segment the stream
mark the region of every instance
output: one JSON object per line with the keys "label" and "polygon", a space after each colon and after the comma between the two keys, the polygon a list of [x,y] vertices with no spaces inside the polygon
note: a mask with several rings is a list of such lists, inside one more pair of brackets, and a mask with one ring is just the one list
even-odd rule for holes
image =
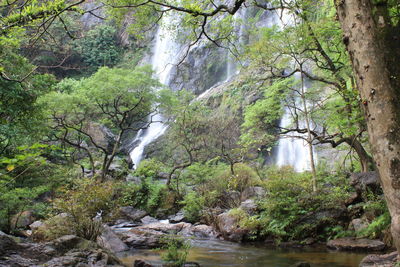
{"label": "stream", "polygon": [[[187,260],[199,263],[202,267],[207,266],[211,266],[264,267],[289,267],[298,262],[308,262],[313,267],[357,267],[366,253],[357,253],[330,251],[323,247],[319,248],[287,249],[274,248],[259,244],[240,244],[226,241],[205,239],[191,239],[192,248],[190,250]],[[134,261],[140,259],[157,266],[161,266],[161,262],[160,255],[162,251],[141,249],[142,250],[134,250],[120,254],[119,256],[124,264],[128,266],[133,266]]]}

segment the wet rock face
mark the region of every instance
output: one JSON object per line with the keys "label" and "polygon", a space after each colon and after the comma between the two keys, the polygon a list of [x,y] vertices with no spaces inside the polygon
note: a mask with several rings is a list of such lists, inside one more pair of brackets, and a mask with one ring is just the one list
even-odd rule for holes
{"label": "wet rock face", "polygon": [[328,248],[337,250],[356,251],[382,251],[386,247],[384,243],[382,241],[376,240],[365,239],[345,238],[341,238],[337,239],[328,241],[327,246]]}
{"label": "wet rock face", "polygon": [[205,91],[217,83],[224,80],[226,77],[226,69],[227,51],[221,48],[217,48],[206,43],[200,43],[191,50],[181,65],[174,68],[171,73],[170,87],[174,90],[180,90],[185,89],[192,92],[197,95],[198,95]]}

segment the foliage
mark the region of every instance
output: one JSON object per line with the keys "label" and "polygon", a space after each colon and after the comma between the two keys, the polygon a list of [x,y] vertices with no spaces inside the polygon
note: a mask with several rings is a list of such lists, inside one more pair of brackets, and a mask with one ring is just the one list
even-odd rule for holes
{"label": "foliage", "polygon": [[167,250],[161,254],[161,259],[165,262],[165,266],[174,267],[180,267],[185,265],[189,250],[191,246],[189,242],[189,241],[183,239],[176,236],[168,236],[162,241],[166,244],[161,248]]}
{"label": "foliage", "polygon": [[349,193],[348,181],[343,177],[339,175],[335,175],[331,178],[324,173],[319,173],[320,184],[325,184],[324,188],[314,193],[311,191],[309,173],[297,173],[288,167],[281,169],[268,169],[266,172],[265,188],[268,192],[267,198],[260,203],[261,212],[260,219],[262,226],[262,234],[276,238],[278,240],[297,240],[311,236],[318,238],[326,238],[327,231],[324,234],[324,228],[336,226],[338,222],[332,221],[327,217],[315,217],[318,212],[334,210],[342,206]]}
{"label": "foliage", "polygon": [[132,183],[128,183],[122,186],[121,199],[123,205],[127,205],[146,210],[148,213],[154,214],[158,208],[171,204],[164,200],[168,198],[166,187],[165,185],[152,179],[151,176],[147,178],[142,178],[142,182],[139,184]]}
{"label": "foliage", "polygon": [[183,208],[185,217],[188,221],[193,223],[197,222],[201,219],[202,215],[202,211],[206,205],[204,196],[200,196],[195,192],[189,192],[184,196],[184,200],[180,203],[185,206]]}
{"label": "foliage", "polygon": [[239,163],[234,165],[234,171],[233,175],[230,171],[226,171],[216,178],[216,179],[220,179],[227,182],[227,189],[233,190],[241,192],[248,187],[257,185],[261,182],[255,171],[249,166],[243,163]]}
{"label": "foliage", "polygon": [[116,207],[117,202],[115,198],[116,190],[116,185],[112,182],[99,182],[95,180],[84,178],[86,179],[76,180],[69,186],[62,189],[59,197],[54,200],[54,206],[57,211],[68,213],[66,220],[69,220],[70,226],[74,233],[79,236],[91,240],[96,240],[97,236],[101,233],[101,220],[95,218],[96,216],[105,221],[111,218]]}
{"label": "foliage", "polygon": [[76,49],[82,58],[84,63],[92,69],[96,70],[98,68],[102,66],[107,66],[111,67],[116,65],[119,61],[121,57],[121,49],[118,47],[116,35],[116,29],[109,25],[100,25],[92,30],[88,31],[86,35],[78,41]]}
{"label": "foliage", "polygon": [[71,174],[67,169],[68,167],[57,166],[45,160],[44,155],[49,153],[56,148],[41,144],[36,144],[29,147],[19,147],[16,154],[12,157],[0,157],[0,229],[4,231],[9,232],[15,228],[11,223],[11,218],[17,213],[28,210],[38,211],[35,215],[39,218],[47,213],[46,203],[42,203],[38,200],[43,194],[52,192],[60,185],[66,182]]}
{"label": "foliage", "polygon": [[155,159],[144,159],[146,160],[142,160],[135,170],[134,174],[140,177],[153,178],[157,178],[157,176],[161,171],[163,167],[162,163],[158,161]]}

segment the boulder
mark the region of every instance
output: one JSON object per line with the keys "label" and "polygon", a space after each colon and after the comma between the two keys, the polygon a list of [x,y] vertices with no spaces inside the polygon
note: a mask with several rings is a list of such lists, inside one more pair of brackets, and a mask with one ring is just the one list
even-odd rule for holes
{"label": "boulder", "polygon": [[370,172],[352,173],[350,177],[350,184],[355,188],[357,192],[361,192],[366,190],[367,188],[373,191],[374,192],[379,192],[381,188],[380,185],[380,180],[379,175],[376,171],[372,171]]}
{"label": "boulder", "polygon": [[185,216],[183,212],[181,211],[180,211],[174,215],[169,216],[168,218],[171,223],[177,223],[181,222],[185,220]]}
{"label": "boulder", "polygon": [[367,257],[363,258],[359,265],[359,267],[392,267],[396,266],[396,262],[398,254],[397,252],[392,252],[392,253],[381,255],[374,254],[366,256]]}
{"label": "boulder", "polygon": [[12,219],[11,220],[11,225],[13,228],[14,229],[21,228],[25,228],[27,227],[35,221],[35,219],[32,211],[24,211],[22,212],[17,213],[19,214],[14,215]]}
{"label": "boulder", "polygon": [[254,215],[255,214],[257,210],[257,206],[254,200],[252,199],[247,199],[240,204],[240,208],[250,215]]}
{"label": "boulder", "polygon": [[300,262],[296,263],[290,266],[293,267],[311,267],[311,265],[309,263],[305,262]]}
{"label": "boulder", "polygon": [[36,221],[31,224],[29,226],[32,231],[34,231],[38,229],[39,229],[39,228],[44,226],[44,223],[41,221]]}
{"label": "boulder", "polygon": [[158,231],[146,229],[139,229],[135,228],[128,231],[122,232],[120,234],[121,239],[128,247],[133,248],[145,248],[149,249],[154,248],[158,248],[162,246],[163,244],[162,239],[164,235],[164,233]]}
{"label": "boulder", "polygon": [[254,187],[249,187],[243,190],[243,191],[241,194],[241,200],[244,201],[248,199],[253,198],[259,199],[264,197],[266,194],[266,192],[264,188],[256,186],[252,186]]}
{"label": "boulder", "polygon": [[121,240],[113,231],[109,226],[105,225],[104,224],[102,233],[97,239],[97,244],[115,253],[124,251],[129,250],[128,246],[123,242]]}
{"label": "boulder", "polygon": [[196,225],[190,228],[190,235],[201,238],[214,238],[218,237],[218,233],[216,232],[212,226],[202,224],[200,225]]}
{"label": "boulder", "polygon": [[138,221],[147,215],[147,212],[144,211],[130,206],[125,206],[127,207],[121,207],[120,210],[121,215],[127,218],[128,219],[135,221]]}
{"label": "boulder", "polygon": [[231,241],[237,242],[241,242],[248,233],[248,230],[242,229],[238,224],[238,219],[227,212],[225,212],[217,216],[217,227],[224,239]]}
{"label": "boulder", "polygon": [[369,224],[366,220],[361,218],[356,218],[358,219],[353,219],[350,224],[351,226],[354,230],[354,231],[358,232],[362,230],[367,228]]}
{"label": "boulder", "polygon": [[382,241],[378,240],[363,239],[359,239],[348,237],[328,241],[327,243],[327,247],[331,249],[339,250],[354,251],[380,251],[384,250],[386,246],[385,245]]}
{"label": "boulder", "polygon": [[144,217],[140,220],[143,224],[147,224],[159,222],[156,218],[150,216],[146,216]]}
{"label": "boulder", "polygon": [[[0,244],[4,244],[0,248],[0,252],[7,257],[0,257],[0,266],[21,266],[26,267],[30,266],[45,267],[63,267],[72,266],[87,267],[91,266],[100,267],[122,267],[122,263],[112,254],[108,251],[104,250],[95,243],[78,237],[73,235],[63,236],[51,242],[45,243],[16,243],[10,236],[0,236]],[[7,238],[7,245],[5,246],[3,241],[3,237]]]}
{"label": "boulder", "polygon": [[154,266],[142,260],[135,260],[133,266],[134,267],[152,267]]}

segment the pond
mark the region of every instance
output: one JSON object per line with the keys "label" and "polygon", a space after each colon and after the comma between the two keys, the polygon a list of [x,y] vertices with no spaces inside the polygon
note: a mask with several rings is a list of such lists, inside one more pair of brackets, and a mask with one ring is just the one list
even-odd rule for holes
{"label": "pond", "polygon": [[[317,248],[291,249],[284,249],[267,247],[260,244],[241,244],[218,240],[202,239],[193,239],[191,242],[192,246],[188,256],[188,261],[193,261],[199,263],[202,267],[207,266],[211,266],[264,267],[288,267],[298,262],[306,262],[310,263],[312,267],[357,267],[362,259],[367,254],[363,253],[355,253],[330,251],[322,247]],[[118,255],[126,266],[133,266],[133,262],[138,259],[143,260],[156,266],[161,266],[160,250],[146,250],[135,250]]]}

